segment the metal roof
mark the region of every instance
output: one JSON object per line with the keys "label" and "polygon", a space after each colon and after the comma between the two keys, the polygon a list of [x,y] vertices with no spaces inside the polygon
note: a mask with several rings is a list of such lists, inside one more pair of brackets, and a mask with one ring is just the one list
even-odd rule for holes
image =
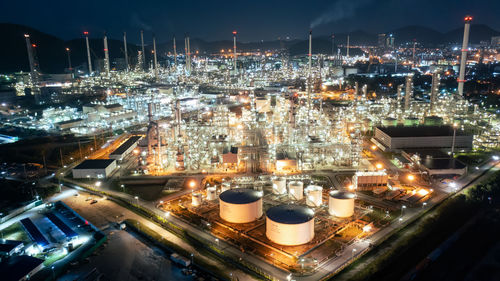
{"label": "metal roof", "polygon": [[74,169],[105,169],[115,161],[114,159],[87,159],[75,167]]}
{"label": "metal roof", "polygon": [[351,192],[339,191],[340,190],[335,190],[330,192],[330,196],[337,199],[353,199],[355,198],[355,194]]}
{"label": "metal roof", "polygon": [[[391,137],[426,137],[449,136],[453,136],[453,130],[452,126],[391,126],[386,127],[376,127]],[[457,128],[456,133],[457,136],[462,136],[466,135],[464,132]]]}
{"label": "metal roof", "polygon": [[306,206],[300,205],[278,205],[271,208],[267,210],[266,215],[268,218],[275,222],[286,224],[299,224],[307,222],[314,218],[314,211]]}
{"label": "metal roof", "polygon": [[129,148],[140,140],[141,136],[132,136],[111,153],[109,154],[112,155],[120,155],[122,154],[129,149]]}
{"label": "metal roof", "polygon": [[254,202],[262,198],[262,192],[257,191],[257,190],[242,188],[237,188],[239,189],[233,189],[222,192],[219,196],[219,199],[225,202],[235,204],[245,204]]}

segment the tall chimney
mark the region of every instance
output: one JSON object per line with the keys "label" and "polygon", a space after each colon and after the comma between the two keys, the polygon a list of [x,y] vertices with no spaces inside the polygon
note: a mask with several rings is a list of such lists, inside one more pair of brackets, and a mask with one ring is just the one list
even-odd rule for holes
{"label": "tall chimney", "polygon": [[437,95],[439,90],[440,82],[440,75],[439,71],[435,71],[432,75],[432,81],[430,99],[430,113],[432,114],[434,111],[435,103],[437,99]]}
{"label": "tall chimney", "polygon": [[174,64],[176,67],[177,63],[177,56],[176,43],[176,39],[174,35],[173,39],[173,43],[174,57]]}
{"label": "tall chimney", "polygon": [[72,69],[72,66],[70,52],[70,48],[65,48],[66,52],[67,52],[68,64],[68,68],[71,72]]}
{"label": "tall chimney", "polygon": [[406,76],[406,87],[405,91],[404,108],[405,113],[409,108],[410,103],[410,99],[413,93],[413,74],[408,74],[410,75]]}
{"label": "tall chimney", "polygon": [[312,68],[312,30],[310,30],[309,35],[309,43],[308,62],[308,69],[307,88],[307,102],[308,110],[307,115],[309,119],[309,116],[311,108],[311,86],[312,80],[311,82]]}
{"label": "tall chimney", "polygon": [[32,46],[33,47],[30,40],[30,35],[26,34],[24,35],[26,42],[28,55],[30,70],[32,78],[36,76],[36,71],[33,52]]}
{"label": "tall chimney", "polygon": [[110,76],[109,75],[110,68],[109,55],[107,40],[107,36],[105,32],[104,37],[104,54],[105,56],[104,60],[104,64],[106,75],[106,76]]}
{"label": "tall chimney", "polygon": [[350,42],[350,38],[348,34],[347,36],[347,44],[346,55],[348,59],[349,57]]}
{"label": "tall chimney", "polygon": [[237,68],[237,56],[236,41],[236,37],[237,31],[233,31],[233,48],[234,66],[234,71],[236,76],[238,71]]}
{"label": "tall chimney", "polygon": [[154,34],[153,36],[153,45],[154,61],[154,69],[155,79],[158,80],[158,71],[157,58],[156,41]]}
{"label": "tall chimney", "polygon": [[144,70],[146,66],[145,52],[144,41],[144,37],[143,33],[144,33],[142,29],[140,32],[141,41],[142,57],[142,69]]}
{"label": "tall chimney", "polygon": [[190,39],[188,34],[187,37],[187,60],[188,62],[187,69],[189,75],[191,72],[191,60],[190,43]]}
{"label": "tall chimney", "polygon": [[88,61],[88,65],[89,75],[91,75],[92,71],[92,67],[90,51],[88,35],[89,33],[86,31],[84,31],[84,33],[86,41],[87,55]]}
{"label": "tall chimney", "polygon": [[125,58],[126,70],[128,73],[129,69],[129,65],[128,56],[127,45],[126,32],[123,33],[124,39],[124,52]]}
{"label": "tall chimney", "polygon": [[458,81],[458,94],[461,98],[463,95],[463,90],[465,79],[465,71],[467,58],[468,46],[469,37],[470,25],[471,20],[472,22],[472,18],[471,16],[467,16],[463,19],[465,20],[464,32],[462,48],[461,52],[461,56],[460,69]]}
{"label": "tall chimney", "polygon": [[412,55],[413,69],[416,65],[416,59],[415,55],[416,39],[414,39],[413,42],[413,48],[412,52],[414,53]]}

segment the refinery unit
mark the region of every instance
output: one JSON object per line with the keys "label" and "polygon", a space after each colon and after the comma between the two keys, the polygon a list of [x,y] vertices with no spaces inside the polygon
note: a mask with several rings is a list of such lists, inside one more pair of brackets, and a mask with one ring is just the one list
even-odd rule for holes
{"label": "refinery unit", "polygon": [[[191,49],[189,35],[184,39],[185,53],[177,52],[174,38],[173,53],[157,52],[156,39],[152,37],[152,61],[146,61],[144,35],[141,31],[141,47],[137,54],[128,55],[124,33],[124,71],[111,68],[106,34],[103,39],[104,57],[98,64],[92,61],[88,37],[85,32],[88,73],[77,77],[60,77],[58,82],[48,83],[39,71],[28,34],[26,40],[31,72],[27,81],[18,82],[16,89],[20,96],[29,90],[39,105],[44,105],[43,88],[49,86],[60,88],[59,97],[100,92],[100,98],[88,99],[78,105],[46,108],[20,119],[14,113],[4,123],[14,127],[42,130],[52,134],[71,134],[85,136],[121,131],[120,147],[110,154],[84,161],[73,168],[73,179],[108,179],[116,181],[175,178],[201,178],[179,195],[156,204],[158,209],[222,240],[244,253],[248,253],[287,271],[299,274],[311,274],[322,263],[340,256],[353,243],[369,237],[392,222],[408,206],[418,206],[436,194],[427,181],[434,171],[428,170],[418,181],[413,174],[425,169],[418,166],[425,161],[403,147],[395,147],[380,128],[415,131],[419,126],[447,128],[446,145],[440,148],[448,159],[459,152],[497,148],[500,135],[500,122],[495,114],[468,101],[463,96],[468,45],[464,38],[457,94],[440,89],[440,75],[448,69],[438,65],[425,73],[418,69],[415,48],[405,63],[405,69],[389,75],[401,82],[394,94],[381,96],[356,82],[349,86],[348,78],[356,73],[355,62],[370,61],[375,56],[370,49],[361,47],[362,55],[350,55],[349,38],[345,54],[325,55],[312,53],[312,35],[310,31],[307,56],[288,57],[281,52],[268,51],[238,52],[236,30],[233,34],[233,47],[216,54],[201,54]],[[402,161],[393,155],[400,152],[416,164],[406,163],[396,170],[375,161],[380,150],[393,158],[388,161]],[[432,84],[423,99],[414,94],[414,73],[432,76]],[[465,37],[467,38],[470,19],[466,19]],[[381,55],[381,59],[397,59],[397,52],[394,57]]]}

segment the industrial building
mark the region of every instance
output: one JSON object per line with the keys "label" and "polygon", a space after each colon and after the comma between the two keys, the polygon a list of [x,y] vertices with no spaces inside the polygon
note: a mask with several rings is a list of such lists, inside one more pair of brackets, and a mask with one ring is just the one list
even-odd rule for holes
{"label": "industrial building", "polygon": [[241,188],[239,189],[233,189],[222,192],[219,196],[220,212],[220,217],[224,220],[231,223],[246,223],[254,221],[260,218],[263,214],[262,207],[262,192],[250,189]]}
{"label": "industrial building", "polygon": [[465,134],[463,131],[455,129],[451,126],[413,126],[409,127],[399,126],[391,126],[387,127],[376,127],[375,130],[374,141],[384,150],[390,151],[408,148],[450,148],[454,145],[455,148],[466,149],[472,149],[473,136]]}
{"label": "industrial building", "polygon": [[298,205],[278,205],[267,210],[266,215],[266,235],[269,240],[280,245],[288,245],[288,246],[305,244],[311,241],[314,237],[314,211],[306,206]]}
{"label": "industrial building", "polygon": [[138,142],[141,138],[141,136],[132,136],[126,141],[117,148],[117,149],[110,153],[109,157],[110,159],[121,160],[123,159],[133,151],[137,146]]}
{"label": "industrial building", "polygon": [[108,178],[117,167],[116,160],[112,159],[87,159],[72,169],[72,174],[74,179],[81,178],[79,179],[91,178],[95,179],[102,178]]}
{"label": "industrial building", "polygon": [[383,189],[383,190],[387,189],[388,181],[388,174],[384,171],[359,171],[354,174],[352,180],[353,186],[356,190],[361,191],[372,191],[376,189]]}

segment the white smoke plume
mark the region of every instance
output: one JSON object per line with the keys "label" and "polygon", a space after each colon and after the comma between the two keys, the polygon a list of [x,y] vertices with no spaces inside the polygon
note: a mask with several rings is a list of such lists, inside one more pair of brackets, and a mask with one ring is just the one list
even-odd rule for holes
{"label": "white smoke plume", "polygon": [[312,29],[318,26],[332,22],[337,21],[353,16],[358,8],[372,1],[373,0],[339,0],[334,3],[323,13],[311,22],[310,27]]}
{"label": "white smoke plume", "polygon": [[153,28],[151,26],[147,24],[135,13],[133,15],[132,13],[131,21],[132,25],[136,26],[143,30],[148,31],[149,31]]}

